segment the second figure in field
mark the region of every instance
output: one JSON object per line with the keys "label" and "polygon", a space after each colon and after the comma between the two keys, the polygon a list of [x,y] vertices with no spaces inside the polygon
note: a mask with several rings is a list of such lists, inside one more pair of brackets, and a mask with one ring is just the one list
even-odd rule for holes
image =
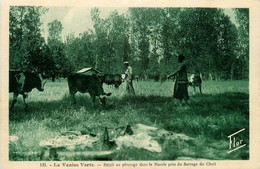
{"label": "second figure in field", "polygon": [[125,61],[124,64],[126,69],[125,74],[126,78],[125,76],[126,86],[126,93],[130,95],[135,95],[135,93],[133,85],[133,71],[131,66],[130,66],[128,61]]}
{"label": "second figure in field", "polygon": [[178,58],[179,66],[177,70],[173,74],[166,76],[169,78],[173,76],[175,76],[176,80],[175,79],[174,91],[174,95],[173,93],[174,98],[179,100],[180,104],[181,104],[183,99],[187,106],[189,98],[188,93],[188,83],[187,72],[187,68],[185,60],[185,57],[183,55],[179,55]]}

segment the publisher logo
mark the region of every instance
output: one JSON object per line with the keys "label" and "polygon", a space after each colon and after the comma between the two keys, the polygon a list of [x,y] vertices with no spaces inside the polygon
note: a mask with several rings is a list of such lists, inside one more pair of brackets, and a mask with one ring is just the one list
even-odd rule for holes
{"label": "publisher logo", "polygon": [[228,136],[229,140],[229,151],[226,153],[230,153],[239,149],[247,145],[243,143],[245,142],[239,137],[238,137],[241,132],[245,131],[245,127],[244,129],[242,129]]}

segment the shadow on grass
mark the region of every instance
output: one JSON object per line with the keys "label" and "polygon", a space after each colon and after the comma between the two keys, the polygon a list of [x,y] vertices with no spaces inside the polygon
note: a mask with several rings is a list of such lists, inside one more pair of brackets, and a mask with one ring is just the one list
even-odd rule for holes
{"label": "shadow on grass", "polygon": [[[233,92],[226,92],[228,93],[195,95],[190,96],[189,106],[181,106],[175,103],[173,97],[153,96],[129,96],[119,97],[113,96],[107,98],[107,106],[103,107],[98,101],[95,106],[88,95],[76,95],[77,103],[75,107],[71,107],[69,95],[64,95],[63,99],[52,101],[31,101],[29,104],[29,111],[25,112],[22,100],[19,100],[13,112],[10,112],[10,122],[21,122],[33,120],[35,119],[39,121],[47,119],[43,124],[52,131],[58,128],[73,128],[81,122],[81,127],[88,127],[88,122],[92,122],[91,127],[96,127],[97,120],[101,129],[110,123],[115,123],[111,126],[117,126],[123,120],[129,122],[132,115],[135,120],[132,121],[136,122],[161,127],[167,130],[179,133],[183,133],[194,138],[201,138],[201,140],[195,141],[193,144],[189,143],[182,143],[180,147],[176,147],[177,143],[172,143],[172,150],[168,153],[164,154],[159,159],[169,159],[173,160],[178,156],[188,156],[201,157],[211,159],[248,159],[248,149],[243,148],[244,152],[237,151],[235,156],[227,156],[226,152],[229,141],[227,136],[246,127],[246,131],[241,136],[247,145],[249,145],[249,96],[247,93]],[[115,158],[119,160],[129,159],[133,154],[137,154],[135,149],[126,151],[129,153],[125,158],[125,152]],[[153,159],[151,154],[148,151],[145,155],[147,159]],[[168,150],[171,145],[166,144],[165,149]],[[139,159],[144,159],[141,154]],[[143,119],[148,119],[145,123]],[[200,155],[205,153],[205,156]]]}
{"label": "shadow on grass", "polygon": [[[49,101],[32,101],[28,103],[29,107],[28,112],[25,112],[23,103],[20,98],[16,104],[12,112],[9,113],[9,119],[12,121],[19,121],[30,120],[31,118],[42,119],[51,117],[52,113],[70,113],[76,111],[86,111],[86,113],[101,113],[99,112],[109,113],[110,111],[119,110],[126,113],[129,111],[136,111],[147,114],[152,121],[163,122],[172,118],[176,118],[176,115],[182,116],[185,115],[195,115],[204,117],[211,116],[218,116],[232,114],[232,116],[238,116],[242,115],[249,116],[249,95],[245,93],[235,92],[230,93],[225,93],[213,95],[211,94],[196,95],[190,96],[189,105],[187,106],[182,106],[177,104],[172,97],[154,96],[132,96],[116,97],[118,96],[107,97],[107,106],[102,106],[97,98],[94,105],[89,95],[76,95],[77,102],[75,106],[71,105],[69,95],[64,95],[61,100]],[[169,127],[165,126],[161,126],[164,127]]]}

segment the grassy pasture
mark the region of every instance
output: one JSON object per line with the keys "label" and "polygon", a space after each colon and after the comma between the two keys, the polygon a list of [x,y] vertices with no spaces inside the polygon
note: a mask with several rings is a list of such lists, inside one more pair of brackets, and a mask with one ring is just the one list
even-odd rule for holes
{"label": "grassy pasture", "polygon": [[[100,105],[97,98],[97,105],[93,104],[88,94],[76,94],[77,105],[74,108],[70,106],[70,101],[66,79],[54,82],[47,82],[45,88],[45,92],[40,92],[35,89],[30,93],[27,99],[29,106],[29,111],[25,113],[22,98],[20,95],[12,112],[9,113],[9,134],[20,137],[15,146],[9,146],[10,150],[9,154],[10,160],[39,160],[38,156],[20,155],[27,152],[40,152],[39,142],[42,140],[53,138],[62,132],[70,130],[83,130],[85,129],[97,134],[102,134],[105,127],[111,128],[115,128],[129,124],[141,123],[147,125],[159,127],[178,133],[182,133],[196,139],[191,142],[168,142],[162,144],[163,153],[152,153],[146,150],[131,148],[122,149],[113,160],[177,160],[183,157],[202,158],[216,160],[231,159],[236,160],[249,158],[249,96],[248,81],[219,81],[215,82],[207,81],[203,81],[202,88],[203,95],[200,95],[198,91],[193,95],[193,89],[189,86],[189,96],[190,94],[189,106],[180,106],[172,99],[173,91],[173,82],[162,82],[144,81],[134,82],[134,86],[136,91],[136,96],[124,96],[124,84],[117,90],[104,85],[104,91],[113,93],[107,100],[107,105],[105,108]],[[227,136],[243,128],[247,130],[240,134],[247,146],[228,154],[229,142]],[[96,150],[101,150],[101,147],[97,145]],[[83,160],[81,159],[65,159],[68,160]]]}

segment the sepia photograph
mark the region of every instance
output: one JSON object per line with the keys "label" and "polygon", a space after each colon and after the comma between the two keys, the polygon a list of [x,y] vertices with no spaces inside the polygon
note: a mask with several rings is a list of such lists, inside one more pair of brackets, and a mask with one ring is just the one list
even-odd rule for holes
{"label": "sepia photograph", "polygon": [[[252,62],[252,49],[258,45],[252,42],[252,33],[257,27],[250,26],[252,22],[251,17],[252,11],[250,7],[192,6],[131,6],[113,7],[80,5],[76,6],[64,5],[14,5],[9,5],[7,18],[8,28],[2,38],[8,37],[6,61],[6,69],[2,69],[1,73],[8,80],[1,81],[6,101],[1,103],[1,115],[5,114],[7,121],[4,130],[7,134],[1,139],[7,142],[6,153],[8,163],[21,162],[37,162],[38,168],[99,168],[172,167],[218,167],[218,161],[249,162],[255,159],[255,151],[252,147],[258,128],[251,128],[259,114],[255,113],[252,105],[258,99],[252,99],[252,86],[259,78],[252,78],[253,66],[259,62]],[[252,111],[257,117],[252,119]]]}
{"label": "sepia photograph", "polygon": [[9,124],[10,143],[9,148],[9,161],[65,160],[69,161],[86,160],[195,160],[201,159],[214,160],[249,160],[249,9],[245,8],[94,8],[68,7],[11,6],[9,20],[9,99],[10,103]]}

